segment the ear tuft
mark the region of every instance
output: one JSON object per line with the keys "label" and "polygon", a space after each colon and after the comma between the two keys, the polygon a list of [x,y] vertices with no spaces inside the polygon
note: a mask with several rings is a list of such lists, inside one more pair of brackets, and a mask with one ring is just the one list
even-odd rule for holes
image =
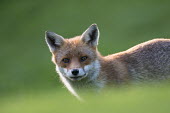
{"label": "ear tuft", "polygon": [[91,46],[96,47],[98,44],[99,34],[99,30],[97,26],[97,24],[92,24],[82,35],[81,37],[82,41]]}
{"label": "ear tuft", "polygon": [[53,32],[46,31],[45,34],[45,36],[46,42],[50,50],[50,52],[54,52],[55,51],[62,46],[64,42],[64,38],[61,36]]}

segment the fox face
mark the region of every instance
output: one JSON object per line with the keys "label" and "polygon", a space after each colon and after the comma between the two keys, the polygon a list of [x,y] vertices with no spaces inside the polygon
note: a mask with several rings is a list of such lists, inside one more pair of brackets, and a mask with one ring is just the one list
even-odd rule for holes
{"label": "fox face", "polygon": [[53,32],[46,32],[46,41],[50,50],[50,51],[52,54],[52,60],[56,66],[56,69],[60,76],[63,76],[69,79],[69,80],[76,81],[84,79],[92,80],[98,73],[100,67],[98,59],[98,54],[100,54],[96,51],[98,43],[99,35],[99,31],[96,24],[93,24],[80,36],[68,39],[65,39],[61,36]]}

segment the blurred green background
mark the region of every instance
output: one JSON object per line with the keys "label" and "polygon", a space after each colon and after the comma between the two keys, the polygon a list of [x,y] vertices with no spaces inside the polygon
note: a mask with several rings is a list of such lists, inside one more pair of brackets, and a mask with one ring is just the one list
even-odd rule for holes
{"label": "blurred green background", "polygon": [[72,1],[56,0],[20,0],[16,1],[12,0],[1,0],[0,3],[0,78],[0,113],[35,113],[39,112],[44,113],[61,113],[72,112],[79,113],[110,112],[123,113],[142,112],[166,113],[170,112],[168,105],[170,102],[170,84],[166,84],[156,86],[132,86],[121,90],[113,89],[104,95],[94,96],[88,94],[84,97],[88,98],[89,102],[83,103],[78,102],[63,86],[58,77],[55,71],[55,67],[51,60],[51,55],[44,39],[45,31],[47,30],[55,32],[66,38],[82,34],[92,23],[97,23],[100,31],[99,51],[104,55],[110,54],[125,50],[137,44],[154,38],[158,38],[162,37],[166,38],[170,37],[170,0],[126,0],[122,1],[118,0],[76,0]]}

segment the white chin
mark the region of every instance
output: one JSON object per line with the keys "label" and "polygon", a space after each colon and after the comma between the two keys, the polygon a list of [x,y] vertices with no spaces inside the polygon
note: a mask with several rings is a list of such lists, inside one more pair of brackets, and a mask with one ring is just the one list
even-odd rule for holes
{"label": "white chin", "polygon": [[85,75],[76,77],[68,77],[70,80],[75,81],[79,81],[87,77],[87,72]]}

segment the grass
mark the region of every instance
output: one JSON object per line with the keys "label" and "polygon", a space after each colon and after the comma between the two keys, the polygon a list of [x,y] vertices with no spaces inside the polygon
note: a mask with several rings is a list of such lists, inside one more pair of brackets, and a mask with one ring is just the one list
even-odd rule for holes
{"label": "grass", "polygon": [[45,113],[64,113],[68,112],[81,113],[104,113],[102,112],[109,113],[163,113],[169,113],[170,95],[170,90],[169,83],[163,83],[165,84],[153,85],[149,84],[133,86],[129,86],[125,88],[117,88],[119,89],[114,88],[107,90],[103,91],[103,93],[99,94],[86,93],[82,95],[85,99],[85,102],[81,102],[77,100],[64,89],[56,90],[36,91],[32,91],[24,92],[24,94],[20,95],[7,96],[3,98],[1,98],[0,105],[0,112],[3,113],[38,113],[36,112]]}

